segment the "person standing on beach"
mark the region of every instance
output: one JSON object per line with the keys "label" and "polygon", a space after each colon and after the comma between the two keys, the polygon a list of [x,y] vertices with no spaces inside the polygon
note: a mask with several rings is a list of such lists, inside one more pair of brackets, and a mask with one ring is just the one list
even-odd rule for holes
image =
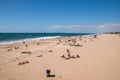
{"label": "person standing on beach", "polygon": [[60,44],[62,42],[60,38],[59,39]]}
{"label": "person standing on beach", "polygon": [[82,41],[82,36],[80,36],[80,41]]}
{"label": "person standing on beach", "polygon": [[23,41],[23,44],[25,44],[25,41]]}
{"label": "person standing on beach", "polygon": [[68,57],[69,59],[71,57],[69,49],[67,49]]}

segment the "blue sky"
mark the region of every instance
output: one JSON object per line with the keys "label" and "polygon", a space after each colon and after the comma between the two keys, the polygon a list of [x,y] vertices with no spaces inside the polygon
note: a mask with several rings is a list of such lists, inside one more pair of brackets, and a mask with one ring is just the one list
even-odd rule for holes
{"label": "blue sky", "polygon": [[97,32],[116,31],[120,31],[120,0],[0,0],[0,32]]}

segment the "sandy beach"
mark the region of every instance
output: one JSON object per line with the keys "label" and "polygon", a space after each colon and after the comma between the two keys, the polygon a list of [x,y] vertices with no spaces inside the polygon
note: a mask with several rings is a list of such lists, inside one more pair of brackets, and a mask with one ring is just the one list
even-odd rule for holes
{"label": "sandy beach", "polygon": [[[80,44],[77,46],[71,46],[67,41],[72,38],[69,38],[69,37],[58,39],[43,40],[37,41],[32,41],[23,43],[19,43],[8,45],[0,46],[0,80],[120,80],[120,37],[119,35],[109,34],[102,34],[97,36],[97,38],[93,38],[93,36],[89,37],[90,36],[82,37],[82,40],[80,40],[80,37],[76,37],[76,44]],[[47,68],[51,70],[51,75],[56,75],[53,77],[46,77],[46,72]],[[68,52],[72,57],[68,58]],[[19,47],[17,48],[15,50],[15,47]],[[11,50],[9,52],[9,49],[13,49]]]}

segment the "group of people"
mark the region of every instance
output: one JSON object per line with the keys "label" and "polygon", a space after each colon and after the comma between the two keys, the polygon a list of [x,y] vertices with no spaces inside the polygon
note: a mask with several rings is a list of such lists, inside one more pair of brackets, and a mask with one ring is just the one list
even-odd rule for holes
{"label": "group of people", "polygon": [[66,60],[73,58],[73,59],[77,58],[81,58],[80,57],[77,53],[77,55],[71,55],[69,49],[67,49],[67,56],[64,55],[64,54],[60,57],[63,58]]}
{"label": "group of people", "polygon": [[22,65],[27,64],[30,62],[28,61],[21,61],[23,62],[19,62],[18,65]]}
{"label": "group of people", "polygon": [[[12,51],[12,48],[10,48],[6,51]],[[13,48],[18,49],[20,48],[16,46]]]}
{"label": "group of people", "polygon": [[80,57],[77,53],[77,55],[72,55],[68,54],[67,56],[63,55],[60,57],[63,58],[66,60],[73,58],[73,59],[77,58],[81,58]]}
{"label": "group of people", "polygon": [[[21,42],[26,46],[24,47],[28,47],[28,43],[27,45],[25,41]],[[19,49],[19,47],[17,46],[13,47],[16,49]],[[6,51],[12,51],[12,48],[10,48]],[[37,42],[37,46],[38,45],[41,43]]]}

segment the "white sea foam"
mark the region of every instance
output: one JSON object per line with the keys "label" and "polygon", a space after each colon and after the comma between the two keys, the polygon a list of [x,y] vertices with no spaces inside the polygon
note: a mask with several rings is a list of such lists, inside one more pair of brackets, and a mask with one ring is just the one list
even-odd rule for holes
{"label": "white sea foam", "polygon": [[20,43],[24,41],[30,41],[37,40],[35,41],[40,40],[53,39],[61,37],[62,36],[53,36],[51,37],[45,37],[33,38],[22,39],[18,40],[6,41],[0,41],[0,45],[5,45],[9,44]]}

